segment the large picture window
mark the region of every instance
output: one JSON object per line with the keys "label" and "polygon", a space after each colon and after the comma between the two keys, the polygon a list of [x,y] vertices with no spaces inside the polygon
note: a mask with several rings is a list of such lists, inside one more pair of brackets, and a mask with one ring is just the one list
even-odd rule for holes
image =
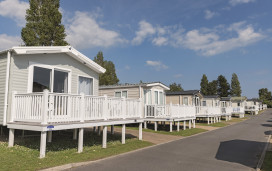
{"label": "large picture window", "polygon": [[33,75],[32,92],[41,92],[46,89],[47,89],[51,92],[58,93],[68,93],[68,72],[58,70],[54,69],[47,68],[35,66],[33,68]]}
{"label": "large picture window", "polygon": [[78,91],[79,95],[80,93],[84,93],[86,95],[93,95],[93,79],[91,78],[83,77],[79,76]]}
{"label": "large picture window", "polygon": [[33,84],[32,91],[35,92],[42,92],[43,90],[48,89],[50,92],[51,90],[51,69],[49,69],[38,67],[34,67],[33,80]]}

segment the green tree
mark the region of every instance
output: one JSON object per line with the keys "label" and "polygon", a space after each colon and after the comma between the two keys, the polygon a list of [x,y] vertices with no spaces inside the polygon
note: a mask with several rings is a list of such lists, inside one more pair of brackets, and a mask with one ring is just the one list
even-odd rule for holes
{"label": "green tree", "polygon": [[208,94],[206,95],[216,95],[217,93],[217,80],[214,80],[208,83]]}
{"label": "green tree", "polygon": [[259,99],[270,108],[272,107],[272,98],[271,91],[267,91],[269,90],[266,88],[263,88],[259,89]]}
{"label": "green tree", "polygon": [[217,86],[218,86],[217,90],[217,94],[221,97],[227,97],[229,94],[230,87],[228,81],[227,83],[227,79],[222,75],[219,75],[217,81]]}
{"label": "green tree", "polygon": [[181,85],[182,84],[173,83],[169,85],[170,89],[169,91],[174,92],[179,91],[183,91],[183,89]]}
{"label": "green tree", "polygon": [[203,95],[208,95],[209,94],[208,90],[209,82],[207,76],[204,74],[203,74],[200,85],[201,87],[201,89],[200,90]]}
{"label": "green tree", "polygon": [[60,5],[59,0],[29,0],[30,8],[26,12],[26,26],[22,29],[21,33],[21,37],[24,42],[26,46],[64,46],[69,44],[65,40],[66,35],[64,25],[61,24],[62,15],[59,10]]}
{"label": "green tree", "polygon": [[231,86],[230,95],[232,96],[236,96],[240,97],[242,92],[239,80],[238,81],[238,77],[237,74],[233,73],[232,76],[231,82]]}
{"label": "green tree", "polygon": [[118,77],[117,77],[114,63],[111,61],[104,60],[103,52],[101,51],[99,51],[97,55],[94,59],[94,63],[95,62],[106,69],[106,71],[105,73],[100,75],[99,78],[99,85],[113,85],[118,83],[119,81]]}
{"label": "green tree", "polygon": [[269,90],[266,88],[262,88],[260,89],[259,90],[259,99],[263,101],[266,100],[272,100],[272,98],[271,91],[267,91]]}

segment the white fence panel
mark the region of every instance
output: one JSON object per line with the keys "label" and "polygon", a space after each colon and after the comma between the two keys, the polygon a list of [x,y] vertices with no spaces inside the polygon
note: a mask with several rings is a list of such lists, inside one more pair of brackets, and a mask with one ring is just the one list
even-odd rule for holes
{"label": "white fence panel", "polygon": [[77,95],[57,93],[48,93],[48,91],[44,91],[44,93],[37,93],[17,94],[14,92],[12,96],[12,103],[11,122],[16,121],[39,122],[43,124],[49,123],[68,122],[74,122],[78,121],[83,122],[89,120],[96,120],[121,119],[138,118],[142,118],[141,99],[111,98],[107,98],[107,96],[91,96]]}

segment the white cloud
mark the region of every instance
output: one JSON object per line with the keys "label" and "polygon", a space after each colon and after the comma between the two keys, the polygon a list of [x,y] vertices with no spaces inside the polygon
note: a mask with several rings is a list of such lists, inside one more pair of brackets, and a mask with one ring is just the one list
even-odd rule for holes
{"label": "white cloud", "polygon": [[136,33],[136,37],[132,39],[132,44],[137,45],[141,44],[144,40],[144,39],[150,35],[152,35],[156,33],[156,29],[149,23],[143,20],[139,22],[139,29]]}
{"label": "white cloud", "polygon": [[152,42],[154,44],[158,46],[166,45],[168,40],[167,38],[163,37],[157,37],[153,39]]}
{"label": "white cloud", "polygon": [[8,17],[14,20],[18,24],[16,25],[23,26],[25,23],[26,8],[27,10],[29,7],[29,3],[23,1],[15,0],[5,0],[0,2],[0,15],[4,17]]}
{"label": "white cloud", "polygon": [[213,33],[202,33],[201,34],[199,30],[194,30],[187,33],[185,42],[184,43],[185,47],[199,52],[203,55],[207,56],[211,56],[232,50],[239,47],[244,47],[254,43],[264,38],[264,37],[265,36],[260,33],[255,32],[252,26],[249,25],[243,28],[236,28],[237,37],[235,37],[223,40],[219,40],[219,36],[217,34]]}
{"label": "white cloud", "polygon": [[153,68],[157,71],[159,71],[163,69],[167,69],[169,67],[167,66],[160,61],[151,61],[149,60],[147,61],[146,62],[147,65],[152,67]]}
{"label": "white cloud", "polygon": [[[266,37],[261,33],[255,31],[252,25],[246,25],[245,21],[234,23],[227,27],[223,25],[219,25],[211,29],[209,28],[203,28],[199,29],[189,30],[187,32],[182,28],[175,26],[159,27],[161,26],[154,27],[148,22],[148,28],[152,28],[152,32],[149,32],[150,41],[156,46],[162,46],[169,45],[178,48],[185,48],[193,50],[205,56],[212,56],[238,48],[247,46],[259,41]],[[147,34],[140,34],[144,35],[138,43],[142,42]],[[147,23],[146,21],[143,22]]]}
{"label": "white cloud", "polygon": [[0,34],[0,50],[2,50],[10,48],[14,46],[19,46],[21,42],[21,38],[18,36],[9,36],[5,34]]}
{"label": "white cloud", "polygon": [[206,10],[204,11],[205,15],[205,19],[209,20],[210,19],[219,14],[215,13],[217,12],[213,12],[209,10]]}
{"label": "white cloud", "polygon": [[127,42],[127,40],[121,38],[120,34],[117,32],[103,28],[100,26],[96,20],[95,16],[85,12],[81,12],[77,11],[74,16],[69,22],[65,24],[66,28],[67,36],[67,41],[72,45],[77,48],[81,49],[93,47],[108,47]]}
{"label": "white cloud", "polygon": [[230,0],[229,3],[233,6],[240,4],[248,3],[257,1],[255,0]]}

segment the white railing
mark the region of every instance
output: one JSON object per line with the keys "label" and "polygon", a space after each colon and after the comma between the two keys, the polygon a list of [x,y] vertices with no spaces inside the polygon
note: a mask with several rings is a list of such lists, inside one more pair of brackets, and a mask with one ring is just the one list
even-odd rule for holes
{"label": "white railing", "polygon": [[167,104],[169,105],[145,105],[145,117],[148,118],[182,118],[191,117],[195,117],[196,110],[195,106],[177,105]]}
{"label": "white railing", "polygon": [[237,107],[233,108],[232,114],[233,113],[244,113],[245,111],[244,107]]}
{"label": "white railing", "polygon": [[220,107],[215,107],[201,106],[198,114],[196,115],[212,115],[212,116],[221,114]]}
{"label": "white railing", "polygon": [[68,122],[79,121],[81,122],[93,120],[123,119],[136,118],[142,118],[141,101],[140,99],[113,98],[109,98],[106,96],[85,96],[84,94],[78,95],[67,94],[53,93],[48,93],[48,91],[44,91],[43,93],[36,93],[18,94],[15,92],[12,93],[12,101],[11,122],[16,121],[35,122],[39,122],[43,124],[61,122]]}
{"label": "white railing", "polygon": [[233,108],[231,107],[221,107],[221,114],[225,114],[226,115],[227,114],[228,115],[232,114],[233,110]]}
{"label": "white railing", "polygon": [[245,111],[258,111],[259,110],[259,106],[255,105],[251,105],[253,106],[245,106]]}

